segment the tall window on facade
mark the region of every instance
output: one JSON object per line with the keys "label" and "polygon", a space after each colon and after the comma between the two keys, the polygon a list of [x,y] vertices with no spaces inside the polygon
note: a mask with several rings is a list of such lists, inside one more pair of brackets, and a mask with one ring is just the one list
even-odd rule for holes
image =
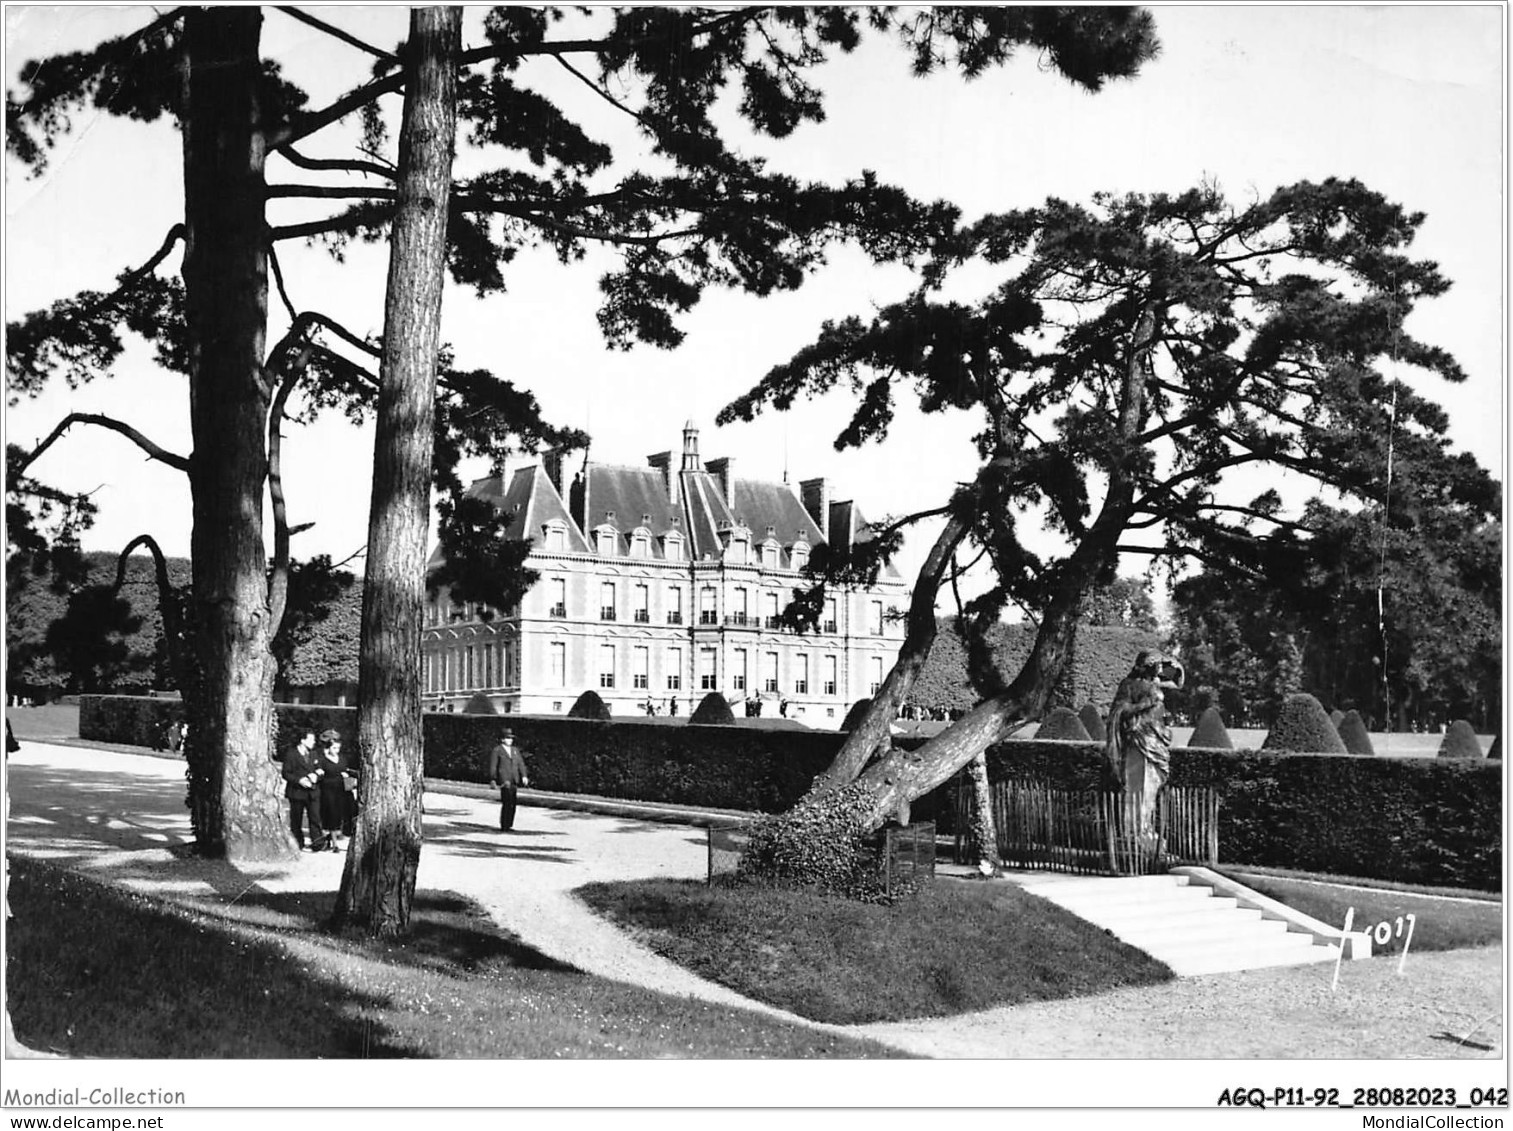
{"label": "tall window on facade", "polygon": [[714,647],[701,647],[699,651],[699,662],[700,690],[705,691],[715,690],[717,686],[716,666],[717,660],[717,653]]}
{"label": "tall window on facade", "polygon": [[507,639],[499,645],[499,670],[497,676],[500,686],[518,685],[518,654],[516,646],[512,641]]}
{"label": "tall window on facade", "polygon": [[683,668],[682,655],[682,649],[674,647],[667,650],[666,659],[666,685],[668,690],[681,690],[681,673]]}
{"label": "tall window on facade", "polygon": [[730,618],[731,623],[737,625],[747,625],[749,620],[748,590],[744,587],[736,587],[732,595],[732,612]]}
{"label": "tall window on facade", "polygon": [[613,583],[606,582],[601,584],[601,596],[600,619],[608,621],[614,620],[616,616],[615,587]]}
{"label": "tall window on facade", "polygon": [[838,678],[838,658],[833,655],[826,655],[824,659],[824,676],[823,693],[828,696],[833,696],[837,694]]}
{"label": "tall window on facade", "polygon": [[717,594],[715,588],[711,586],[706,586],[700,589],[700,617],[699,624],[704,625],[712,625],[717,623]]}
{"label": "tall window on facade", "polygon": [[838,632],[838,606],[835,598],[827,598],[825,602],[821,631],[831,634]]}
{"label": "tall window on facade", "polygon": [[748,650],[743,648],[736,648],[733,654],[731,677],[732,689],[739,691],[745,691],[748,686]]}
{"label": "tall window on facade", "polygon": [[883,662],[881,657],[870,657],[869,662],[871,677],[869,685],[869,694],[875,696],[881,688],[883,677]]}
{"label": "tall window on facade", "polygon": [[489,687],[495,686],[495,652],[493,643],[487,642],[483,644],[483,687]]}
{"label": "tall window on facade", "polygon": [[795,657],[796,665],[796,670],[794,682],[794,693],[799,694],[807,694],[809,689],[809,669],[810,657],[806,654],[800,654]]}
{"label": "tall window on facade", "polygon": [[762,597],[764,608],[765,627],[772,628],[777,628],[779,624],[778,616],[779,608],[779,596],[775,593],[765,593]]}
{"label": "tall window on facade", "polygon": [[471,689],[477,686],[475,675],[475,649],[470,645],[465,648],[465,679],[464,688]]}
{"label": "tall window on facade", "polygon": [[869,608],[870,615],[869,622],[870,634],[879,636],[883,635],[884,628],[883,611],[883,603],[879,601],[871,601]]}
{"label": "tall window on facade", "polygon": [[638,623],[649,623],[650,619],[649,608],[649,586],[645,584],[635,584],[633,591],[633,620]]}
{"label": "tall window on facade", "polygon": [[551,642],[549,649],[551,686],[560,687],[566,686],[566,642]]}
{"label": "tall window on facade", "polygon": [[566,579],[561,577],[550,578],[550,588],[551,606],[549,610],[549,615],[558,618],[566,618]]}
{"label": "tall window on facade", "polygon": [[775,692],[779,691],[778,678],[778,665],[779,657],[777,652],[766,652],[763,656],[763,690],[767,692]]}
{"label": "tall window on facade", "polygon": [[599,687],[604,688],[615,688],[615,650],[613,645],[601,645],[599,649]]}
{"label": "tall window on facade", "polygon": [[634,689],[649,689],[649,648],[642,646],[633,647],[632,662],[632,680]]}
{"label": "tall window on facade", "polygon": [[683,590],[678,586],[669,586],[667,593],[667,624],[679,625],[683,623]]}

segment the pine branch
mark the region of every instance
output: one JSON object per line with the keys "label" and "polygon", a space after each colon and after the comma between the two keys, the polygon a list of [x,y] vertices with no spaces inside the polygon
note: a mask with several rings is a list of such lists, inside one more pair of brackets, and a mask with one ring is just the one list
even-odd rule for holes
{"label": "pine branch", "polygon": [[277,154],[299,167],[314,171],[347,171],[373,175],[391,181],[396,180],[397,172],[392,168],[373,162],[350,159],[317,159],[307,157],[301,154],[291,145],[285,145],[276,150]]}
{"label": "pine branch", "polygon": [[274,10],[282,12],[292,18],[393,65],[398,66],[400,61],[396,55],[372,46],[351,34],[292,6],[275,5]]}
{"label": "pine branch", "polygon": [[71,413],[56,426],[52,433],[10,470],[15,474],[24,474],[29,467],[75,424],[91,424],[120,433],[132,441],[152,459],[186,473],[190,470],[190,460],[160,447],[135,428],[113,418],[99,414]]}

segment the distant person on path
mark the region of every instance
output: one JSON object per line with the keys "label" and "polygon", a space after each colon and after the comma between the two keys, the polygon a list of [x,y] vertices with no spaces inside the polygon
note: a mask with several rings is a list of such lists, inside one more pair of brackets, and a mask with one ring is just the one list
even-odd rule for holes
{"label": "distant person on path", "polygon": [[298,744],[286,753],[282,761],[282,775],[286,782],[285,796],[290,805],[290,826],[292,834],[302,850],[307,847],[304,834],[304,823],[308,821],[310,851],[324,851],[327,847],[327,838],[319,814],[320,780],[323,774],[315,748],[316,740],[315,731],[307,729],[303,732]]}
{"label": "distant person on path", "polygon": [[316,762],[322,772],[319,784],[320,823],[324,830],[329,830],[328,849],[336,853],[342,850],[338,834],[351,835],[355,810],[355,794],[356,775],[349,756],[343,753],[343,745],[338,732],[331,728],[321,733]]}
{"label": "distant person on path", "polygon": [[1138,832],[1142,835],[1155,835],[1154,818],[1157,795],[1170,775],[1171,730],[1165,719],[1164,690],[1182,687],[1183,670],[1180,664],[1153,650],[1141,650],[1130,673],[1119,685],[1109,714],[1106,753],[1114,774],[1138,814]]}
{"label": "distant person on path", "polygon": [[14,736],[10,724],[8,717],[6,723],[6,754],[19,751],[21,746]]}
{"label": "distant person on path", "polygon": [[515,749],[513,729],[504,728],[490,754],[490,781],[501,790],[500,831],[510,831],[513,827],[517,805],[517,793],[520,786],[529,786],[529,780],[523,756]]}
{"label": "distant person on path", "polygon": [[676,698],[669,698],[668,712],[669,716],[676,716],[678,713],[678,704]]}

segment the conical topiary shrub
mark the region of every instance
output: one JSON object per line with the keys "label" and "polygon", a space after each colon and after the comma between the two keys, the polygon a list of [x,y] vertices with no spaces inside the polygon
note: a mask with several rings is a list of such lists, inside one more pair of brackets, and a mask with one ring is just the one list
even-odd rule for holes
{"label": "conical topiary shrub", "polygon": [[463,714],[476,715],[481,714],[486,715],[499,713],[492,700],[486,693],[476,692],[469,700],[463,710]]}
{"label": "conical topiary shrub", "polygon": [[1501,745],[1502,736],[1500,730],[1495,736],[1487,755],[1488,760],[1502,760]]}
{"label": "conical topiary shrub", "polygon": [[1046,716],[1035,735],[1036,740],[1047,739],[1073,741],[1091,741],[1091,737],[1076,713],[1067,707],[1057,707]]}
{"label": "conical topiary shrub", "polygon": [[726,699],[717,692],[712,691],[704,696],[688,720],[689,724],[714,725],[731,725],[735,723],[735,717]]}
{"label": "conical topiary shrub", "polygon": [[1305,693],[1294,693],[1287,696],[1272,728],[1262,745],[1263,750],[1303,753],[1325,753],[1344,754],[1348,752],[1319,701],[1312,695]]}
{"label": "conical topiary shrub", "polygon": [[573,718],[599,720],[608,720],[612,717],[609,709],[600,696],[593,690],[586,690],[576,700],[568,713],[568,717]]}
{"label": "conical topiary shrub", "polygon": [[1338,730],[1346,717],[1346,713],[1337,708],[1329,712],[1329,718],[1332,725]]}
{"label": "conical topiary shrub", "polygon": [[1437,754],[1438,758],[1469,758],[1482,759],[1484,755],[1481,745],[1471,724],[1464,720],[1454,720],[1447,729]]}
{"label": "conical topiary shrub", "polygon": [[1374,749],[1370,736],[1358,711],[1353,709],[1345,714],[1337,729],[1339,735],[1349,753],[1359,755],[1374,755]]}
{"label": "conical topiary shrub", "polygon": [[871,698],[864,698],[857,701],[848,711],[839,728],[840,731],[848,732],[854,729],[861,721],[865,714],[870,708],[872,704]]}
{"label": "conical topiary shrub", "polygon": [[1214,706],[1209,706],[1201,714],[1189,740],[1188,747],[1193,748],[1233,750],[1233,744],[1224,725],[1220,711]]}
{"label": "conical topiary shrub", "polygon": [[1078,712],[1078,717],[1091,739],[1097,742],[1105,742],[1107,738],[1107,732],[1102,716],[1096,707],[1090,702],[1085,704]]}

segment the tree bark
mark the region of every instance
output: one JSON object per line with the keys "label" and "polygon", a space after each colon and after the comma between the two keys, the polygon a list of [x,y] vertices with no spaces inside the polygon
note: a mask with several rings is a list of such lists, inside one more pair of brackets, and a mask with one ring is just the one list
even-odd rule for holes
{"label": "tree bark", "polygon": [[358,731],[362,801],[334,915],[337,924],[363,925],[374,936],[394,936],[408,929],[422,841],[422,757],[420,649],[431,482],[436,367],[446,249],[446,223],[456,129],[456,61],[460,40],[461,8],[429,8],[412,11],[406,68],[406,95],[400,141],[398,203],[392,230],[360,648]]}
{"label": "tree bark", "polygon": [[854,781],[874,753],[888,744],[891,726],[929,656],[937,631],[935,604],[941,581],[956,549],[969,530],[969,522],[952,512],[921,568],[914,588],[907,620],[906,638],[900,649],[898,658],[859,724],[855,726],[831,764],[815,783],[815,789],[825,789]]}
{"label": "tree bark", "polygon": [[189,801],[196,841],[202,851],[247,860],[283,857],[295,849],[282,817],[279,774],[272,762],[272,686],[274,677],[262,518],[267,463],[263,433],[270,398],[262,374],[267,292],[264,151],[259,92],[263,82],[259,45],[261,17],[256,8],[191,8],[184,17],[185,99],[183,131],[186,243],[183,271],[189,339],[190,409],[194,450],[189,462],[193,502],[192,559],[192,649],[200,678],[185,691],[191,733]]}
{"label": "tree bark", "polygon": [[986,760],[986,751],[981,751],[969,763],[969,773],[972,789],[973,806],[971,820],[971,830],[978,849],[978,869],[984,876],[998,876],[1001,869],[992,804],[992,798]]}

